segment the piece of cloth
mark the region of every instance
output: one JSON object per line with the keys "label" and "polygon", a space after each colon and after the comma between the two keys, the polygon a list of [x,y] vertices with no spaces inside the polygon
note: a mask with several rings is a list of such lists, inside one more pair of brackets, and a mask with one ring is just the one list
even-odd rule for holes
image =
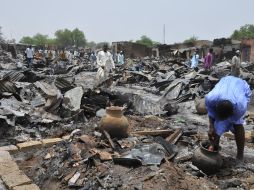
{"label": "piece of cloth", "polygon": [[[205,101],[206,107],[208,114],[208,116],[214,119],[215,121],[214,125],[217,135],[221,136],[224,133],[230,130],[234,133],[234,125],[242,125],[244,122],[243,118],[245,113],[247,109],[248,102],[250,101],[251,93],[250,87],[249,86],[246,81],[243,80],[239,78],[232,76],[226,76],[228,77],[223,77],[216,85],[212,91],[207,95],[206,94]],[[230,101],[233,105],[233,115],[227,119],[223,121],[220,121],[216,115],[215,109],[218,102],[223,100],[227,100]]]}
{"label": "piece of cloth", "polygon": [[34,54],[34,52],[32,48],[27,48],[25,52],[28,59],[29,58],[33,58]]}
{"label": "piece of cloth", "polygon": [[117,57],[118,63],[119,65],[123,65],[124,63],[124,55],[120,53],[119,55],[118,53],[118,59]]}
{"label": "piece of cloth", "polygon": [[232,59],[231,70],[231,75],[237,77],[240,75],[240,71],[241,63],[240,57],[236,56],[235,55]]}
{"label": "piece of cloth", "polygon": [[109,76],[109,72],[105,69],[102,69],[101,67],[99,68],[98,69],[96,75],[95,87],[99,86],[99,85],[107,80]]}
{"label": "piece of cloth", "polygon": [[196,68],[198,66],[199,60],[199,55],[198,54],[194,54],[191,60],[191,68]]}
{"label": "piece of cloth", "polygon": [[212,67],[213,58],[213,55],[209,52],[205,57],[204,62],[204,67],[207,71],[208,70]]}

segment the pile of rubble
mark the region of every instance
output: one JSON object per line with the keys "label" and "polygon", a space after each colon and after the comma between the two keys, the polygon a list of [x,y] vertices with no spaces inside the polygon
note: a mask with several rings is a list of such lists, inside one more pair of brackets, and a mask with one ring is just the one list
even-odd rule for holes
{"label": "pile of rubble", "polygon": [[[246,149],[248,163],[243,166],[235,167],[234,153],[231,148],[233,142],[226,137],[222,139],[222,151],[225,161],[221,172],[212,176],[208,176],[193,165],[191,159],[194,151],[199,145],[200,140],[206,138],[207,119],[205,115],[200,116],[195,109],[195,100],[201,99],[211,90],[221,77],[226,76],[230,71],[230,65],[225,62],[218,64],[209,72],[201,68],[198,72],[191,70],[185,60],[167,58],[148,58],[127,60],[125,65],[117,67],[113,77],[113,84],[109,87],[103,85],[99,88],[94,89],[96,73],[91,62],[86,57],[72,63],[53,61],[48,67],[35,65],[32,70],[28,69],[22,58],[12,59],[9,54],[0,50],[0,63],[2,70],[0,70],[0,145],[3,146],[56,137],[61,139],[57,145],[33,150],[15,152],[13,156],[21,169],[42,189],[67,189],[71,188],[82,189],[208,189],[228,188],[245,189],[254,188],[254,180],[252,176],[254,172],[254,160],[249,156],[254,154],[252,150],[253,144],[249,143]],[[106,107],[111,105],[125,107],[125,114],[130,124],[130,134],[128,138],[119,139],[111,138],[109,134],[99,130],[99,122],[104,115]],[[245,65],[242,69],[242,77],[253,87],[253,65]],[[250,128],[253,123],[252,112],[248,113],[247,124]]]}

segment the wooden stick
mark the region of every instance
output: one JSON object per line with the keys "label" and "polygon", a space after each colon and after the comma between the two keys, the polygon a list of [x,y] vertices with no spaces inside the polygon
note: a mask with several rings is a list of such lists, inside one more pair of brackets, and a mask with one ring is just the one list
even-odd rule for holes
{"label": "wooden stick", "polygon": [[139,135],[143,135],[158,136],[164,136],[166,137],[173,133],[173,131],[171,130],[154,130],[150,131],[137,131],[132,133],[132,134]]}
{"label": "wooden stick", "polygon": [[115,148],[114,144],[110,136],[107,132],[108,131],[103,130],[103,132],[109,142],[112,149],[114,150]]}
{"label": "wooden stick", "polygon": [[172,144],[174,144],[178,141],[181,136],[182,136],[183,132],[181,128],[177,128],[174,132],[173,134],[169,135],[166,139],[166,141]]}

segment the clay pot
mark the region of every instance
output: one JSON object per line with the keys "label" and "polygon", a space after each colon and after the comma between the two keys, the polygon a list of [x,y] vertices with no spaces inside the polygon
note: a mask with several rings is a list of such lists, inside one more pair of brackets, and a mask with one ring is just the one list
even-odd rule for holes
{"label": "clay pot", "polygon": [[205,141],[201,143],[199,148],[195,151],[192,159],[192,163],[201,170],[205,173],[209,175],[214,174],[219,171],[223,163],[222,157],[221,156],[218,151],[210,151],[205,147],[208,147],[209,143],[208,141]]}
{"label": "clay pot", "polygon": [[100,130],[102,131],[104,130],[108,132],[112,138],[116,138],[121,139],[119,138],[124,138],[128,137],[129,129],[129,124],[127,119],[124,115],[123,117],[123,109],[122,107],[112,106],[106,108],[106,114],[101,120],[100,126]]}
{"label": "clay pot", "polygon": [[204,99],[196,100],[195,101],[195,106],[198,114],[206,114],[207,112],[205,104],[205,99],[203,98]]}

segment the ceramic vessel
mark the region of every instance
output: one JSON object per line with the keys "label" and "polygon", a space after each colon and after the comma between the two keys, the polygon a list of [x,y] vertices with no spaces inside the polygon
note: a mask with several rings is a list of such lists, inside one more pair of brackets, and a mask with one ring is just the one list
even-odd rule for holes
{"label": "ceramic vessel", "polygon": [[124,138],[128,137],[129,131],[129,124],[127,119],[123,114],[123,109],[122,107],[112,106],[106,108],[106,115],[101,119],[100,126],[100,130],[102,131],[104,130],[108,132],[112,138],[116,138],[121,139],[119,138]]}
{"label": "ceramic vessel", "polygon": [[219,171],[219,170],[222,166],[223,162],[222,158],[218,151],[209,151],[207,148],[207,147],[209,143],[206,141],[205,141],[201,143],[199,149],[198,147],[194,153],[192,160],[193,165],[197,166],[197,167],[205,173],[209,175],[212,174],[214,174]]}

